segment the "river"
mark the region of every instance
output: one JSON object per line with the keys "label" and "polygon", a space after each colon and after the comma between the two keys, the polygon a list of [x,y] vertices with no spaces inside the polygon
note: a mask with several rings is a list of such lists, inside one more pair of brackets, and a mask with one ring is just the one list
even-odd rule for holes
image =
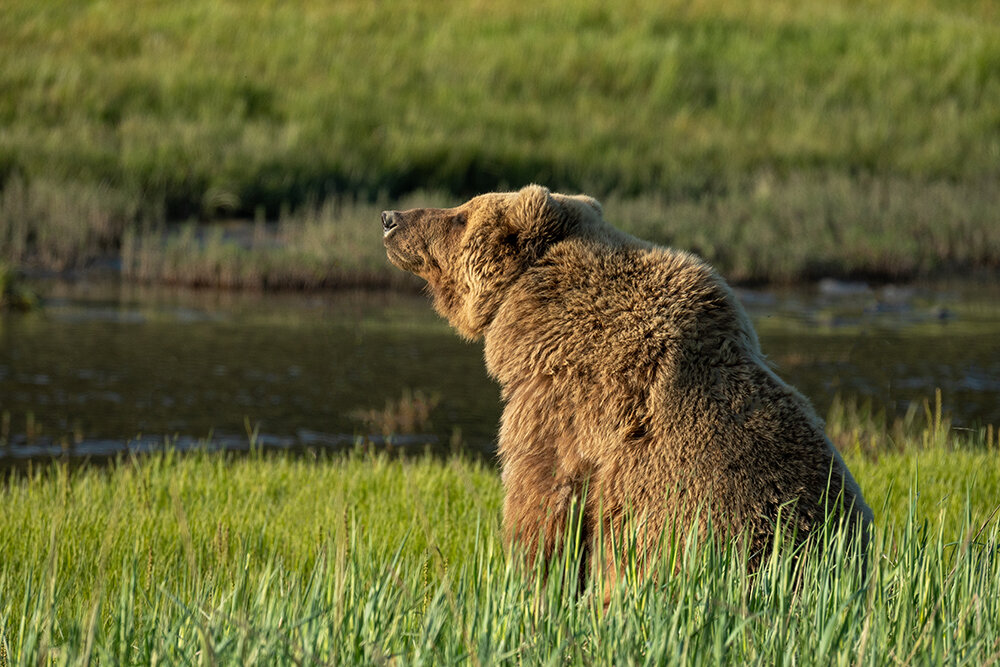
{"label": "river", "polygon": [[[110,283],[46,283],[37,286],[46,299],[41,312],[0,316],[0,466],[60,454],[99,458],[129,449],[158,448],[167,438],[182,448],[206,439],[219,448],[247,448],[249,432],[262,447],[343,449],[362,436],[382,446],[393,415],[410,416],[409,435],[391,440],[396,447],[465,447],[488,453],[492,450],[500,411],[498,389],[484,371],[481,345],[461,341],[432,310],[425,296],[374,292],[303,294],[248,294],[146,288]],[[1000,287],[953,286],[881,287],[828,282],[800,290],[738,291],[759,331],[763,347],[781,376],[804,392],[824,415],[836,396],[861,397],[890,412],[902,413],[912,401],[924,401],[940,388],[945,409],[959,428],[1000,422]]]}

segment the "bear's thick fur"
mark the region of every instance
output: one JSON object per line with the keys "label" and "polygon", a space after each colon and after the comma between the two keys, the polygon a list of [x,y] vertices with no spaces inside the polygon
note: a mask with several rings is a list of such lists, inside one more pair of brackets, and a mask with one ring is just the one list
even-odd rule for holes
{"label": "bear's thick fur", "polygon": [[806,399],[776,376],[766,361],[751,323],[729,287],[713,269],[691,254],[650,244],[616,230],[603,220],[601,205],[591,197],[559,195],[532,184],[519,192],[485,194],[453,209],[420,209],[383,212],[384,245],[392,263],[427,280],[436,308],[464,337],[484,340],[487,369],[499,381],[505,403],[499,441],[504,487],[504,526],[509,540],[522,543],[530,556],[541,544],[547,557],[557,549],[570,509],[586,490],[583,525],[588,544],[612,563],[610,535],[621,545],[625,517],[642,517],[645,548],[664,531],[685,532],[697,516],[703,533],[709,515],[714,535],[744,536],[753,553],[770,548],[780,513],[800,541],[821,525],[842,492],[844,522],[865,532],[873,517],[854,479],[825,435],[822,423]]}

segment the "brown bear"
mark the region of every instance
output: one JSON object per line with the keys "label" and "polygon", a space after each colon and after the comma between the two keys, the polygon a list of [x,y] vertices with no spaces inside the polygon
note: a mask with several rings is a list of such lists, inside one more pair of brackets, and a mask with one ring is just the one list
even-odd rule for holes
{"label": "brown bear", "polygon": [[663,533],[683,534],[696,521],[700,532],[709,524],[713,536],[743,536],[753,554],[769,549],[781,520],[801,542],[825,522],[832,507],[843,522],[866,535],[873,516],[849,470],[824,433],[823,424],[805,398],[777,377],[764,357],[751,322],[729,287],[711,267],[692,254],[646,243],[605,223],[601,205],[591,197],[560,195],[533,184],[517,192],[483,194],[456,208],[385,211],[382,216],[385,249],[391,263],[426,280],[437,311],[468,339],[484,339],[487,370],[501,384],[504,406],[498,446],[505,492],[503,516],[507,539],[547,558],[559,549],[572,507],[581,502],[584,544],[595,550],[613,580],[614,544],[628,544],[626,517],[642,517],[641,554]]}

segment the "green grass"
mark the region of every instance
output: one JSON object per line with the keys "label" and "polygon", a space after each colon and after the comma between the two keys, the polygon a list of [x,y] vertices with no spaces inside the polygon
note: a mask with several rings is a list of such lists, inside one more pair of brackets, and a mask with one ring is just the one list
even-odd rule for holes
{"label": "green grass", "polygon": [[[628,202],[614,221],[700,249],[738,280],[781,280],[825,274],[868,274],[892,278],[999,266],[995,219],[1000,178],[1000,22],[995,3],[910,0],[847,2],[663,3],[650,0],[599,8],[584,0],[492,3],[234,2],[133,5],[116,1],[40,3],[10,0],[0,29],[0,257],[59,268],[80,265],[121,247],[123,233],[166,220],[307,216],[347,202],[391,201],[424,190],[457,202],[471,193],[534,182]],[[304,236],[280,252],[233,259],[225,271],[252,286],[264,272],[278,285],[387,281],[384,271],[372,279],[369,254],[358,268],[352,242],[325,251],[322,261],[346,268],[295,270]],[[170,281],[176,273],[203,276],[200,267],[135,272]],[[360,225],[336,215],[339,235],[360,238]]]}
{"label": "green grass", "polygon": [[333,662],[627,663],[874,664],[984,664],[1000,652],[1000,527],[996,514],[1000,477],[996,447],[937,432],[944,422],[939,415],[926,430],[913,429],[910,442],[873,454],[856,447],[847,452],[848,462],[876,512],[876,530],[867,585],[836,541],[826,557],[807,559],[801,571],[779,552],[756,577],[747,577],[742,554],[715,546],[697,544],[653,579],[630,573],[605,604],[602,590],[588,587],[579,598],[555,575],[544,582],[523,572],[504,552],[498,533],[502,489],[495,469],[466,459],[394,459],[360,452],[316,460],[275,455],[161,454],[104,468],[67,469],[55,463],[7,478],[0,495],[0,664],[75,664],[83,662],[253,664]]}

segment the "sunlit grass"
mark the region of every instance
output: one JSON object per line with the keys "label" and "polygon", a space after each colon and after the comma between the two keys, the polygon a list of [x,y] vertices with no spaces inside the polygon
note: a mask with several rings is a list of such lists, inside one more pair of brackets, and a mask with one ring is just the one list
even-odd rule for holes
{"label": "sunlit grass", "polygon": [[55,463],[7,477],[0,495],[0,658],[7,664],[93,660],[150,664],[204,661],[218,663],[441,661],[602,663],[723,662],[880,665],[887,662],[983,664],[1000,649],[1000,532],[996,513],[1000,489],[996,445],[962,436],[938,436],[944,420],[932,414],[926,427],[911,425],[906,437],[916,439],[875,456],[856,447],[844,453],[877,516],[867,581],[836,539],[824,556],[797,561],[776,553],[755,576],[748,576],[743,553],[717,545],[693,546],[677,560],[669,553],[657,577],[642,577],[625,563],[626,580],[609,592],[597,581],[574,593],[573,577],[550,576],[547,582],[524,572],[502,549],[499,522],[502,488],[495,469],[467,459],[395,458],[363,452],[316,460],[278,455],[160,454],[103,468],[68,469]]}
{"label": "sunlit grass", "polygon": [[164,195],[172,211],[244,210],[337,191],[405,192],[419,186],[457,192],[535,180],[599,191],[704,189],[719,178],[764,168],[823,167],[914,176],[984,179],[996,176],[1000,136],[996,128],[1000,54],[996,8],[991,3],[862,2],[753,3],[736,8],[720,0],[697,4],[647,1],[600,8],[584,1],[521,3],[298,3],[232,2],[126,7],[116,2],[9,3],[0,36],[5,130],[0,136],[0,152],[9,170],[133,186]]}

